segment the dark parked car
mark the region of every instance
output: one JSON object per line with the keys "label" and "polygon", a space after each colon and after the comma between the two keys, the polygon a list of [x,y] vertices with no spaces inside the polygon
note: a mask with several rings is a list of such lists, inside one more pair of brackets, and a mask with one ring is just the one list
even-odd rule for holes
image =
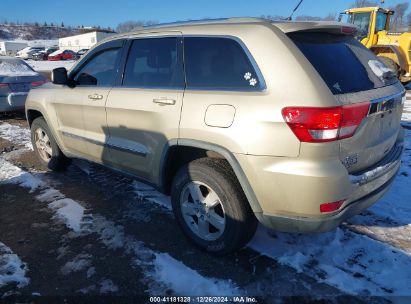
{"label": "dark parked car", "polygon": [[46,78],[33,70],[30,66],[20,59],[9,57],[0,57],[0,112],[19,110],[23,110],[25,105],[26,98],[31,88],[40,86],[46,82]]}
{"label": "dark parked car", "polygon": [[47,60],[49,55],[54,52],[58,50],[58,48],[57,47],[53,47],[51,48],[47,48],[46,50],[38,52],[32,55],[32,59],[35,60]]}
{"label": "dark parked car", "polygon": [[70,50],[58,50],[52,53],[48,56],[48,60],[52,61],[65,60],[73,60],[77,59],[77,55],[74,51]]}

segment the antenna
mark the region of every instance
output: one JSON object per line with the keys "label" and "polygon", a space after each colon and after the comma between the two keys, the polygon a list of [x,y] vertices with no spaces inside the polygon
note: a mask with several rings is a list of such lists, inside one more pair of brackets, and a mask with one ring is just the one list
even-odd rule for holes
{"label": "antenna", "polygon": [[292,19],[293,14],[295,13],[303,1],[304,0],[300,0],[296,7],[294,9],[289,17],[285,19],[291,21]]}

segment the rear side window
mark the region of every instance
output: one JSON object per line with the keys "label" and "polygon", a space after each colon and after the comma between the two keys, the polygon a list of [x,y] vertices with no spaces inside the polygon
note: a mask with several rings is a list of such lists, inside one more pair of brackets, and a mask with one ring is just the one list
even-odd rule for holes
{"label": "rear side window", "polygon": [[241,45],[233,39],[228,38],[208,37],[188,37],[184,39],[184,53],[185,61],[186,83],[188,89],[234,90],[249,91],[261,90],[261,80],[258,76],[250,60]]}
{"label": "rear side window", "polygon": [[123,82],[123,86],[129,87],[146,88],[183,88],[184,84],[182,56],[178,49],[177,38],[173,37],[167,37],[165,38],[160,38],[138,39],[133,41],[128,57]]}
{"label": "rear side window", "polygon": [[314,67],[334,94],[342,94],[368,90],[385,86],[396,82],[396,77],[385,79],[381,78],[373,72],[372,67],[378,60],[376,56],[359,42],[351,36],[341,35],[335,35],[324,33],[290,33],[289,36],[294,42]]}

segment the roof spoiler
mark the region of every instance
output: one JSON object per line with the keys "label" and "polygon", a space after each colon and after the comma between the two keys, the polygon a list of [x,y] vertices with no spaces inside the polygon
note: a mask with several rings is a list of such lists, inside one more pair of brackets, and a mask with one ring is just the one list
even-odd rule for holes
{"label": "roof spoiler", "polygon": [[319,21],[314,22],[274,22],[273,25],[277,27],[285,33],[298,32],[320,32],[324,33],[337,34],[353,35],[357,32],[357,27],[352,24],[335,22]]}

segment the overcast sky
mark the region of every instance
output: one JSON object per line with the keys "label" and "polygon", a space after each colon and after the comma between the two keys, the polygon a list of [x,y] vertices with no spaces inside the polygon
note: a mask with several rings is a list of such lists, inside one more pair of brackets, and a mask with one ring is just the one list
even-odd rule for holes
{"label": "overcast sky", "polygon": [[[48,23],[53,22],[59,24],[63,22],[67,25],[95,25],[116,27],[118,23],[128,20],[154,20],[160,22],[170,22],[179,20],[241,16],[281,15],[288,16],[299,0],[292,0],[210,0],[119,0],[115,1],[111,0],[42,0],[38,1],[30,0],[0,0],[0,22],[6,21],[35,22]],[[304,0],[295,16],[302,15],[325,16],[331,12],[338,13],[351,6],[354,0]],[[385,6],[392,6],[408,0],[385,0]]]}

